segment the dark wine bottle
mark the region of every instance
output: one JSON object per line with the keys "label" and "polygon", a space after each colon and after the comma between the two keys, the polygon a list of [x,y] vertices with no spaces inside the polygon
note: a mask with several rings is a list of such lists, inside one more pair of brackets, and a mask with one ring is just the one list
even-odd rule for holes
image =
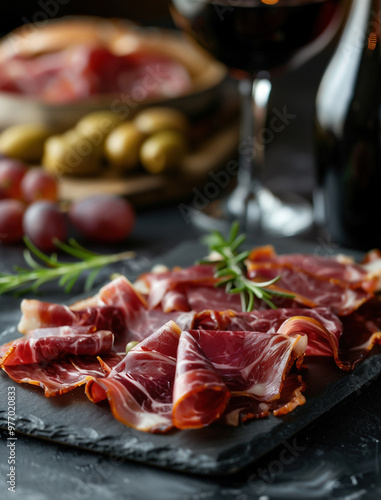
{"label": "dark wine bottle", "polygon": [[381,0],[353,0],[351,8],[341,37],[321,81],[316,98],[316,143],[317,188],[315,200],[315,206],[318,217],[332,241],[345,246],[365,250],[381,246],[381,33]]}

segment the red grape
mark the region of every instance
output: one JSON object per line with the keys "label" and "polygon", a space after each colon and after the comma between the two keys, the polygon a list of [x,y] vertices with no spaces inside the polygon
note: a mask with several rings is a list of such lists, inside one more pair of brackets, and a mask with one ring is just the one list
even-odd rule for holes
{"label": "red grape", "polygon": [[131,204],[123,198],[115,196],[98,195],[83,199],[73,203],[69,211],[69,218],[74,227],[84,236],[90,239],[100,242],[116,242],[123,241],[131,232],[135,223],[135,212]]}
{"label": "red grape", "polygon": [[19,161],[11,159],[0,159],[0,188],[4,190],[7,197],[12,198],[18,199],[22,199],[21,186],[21,182],[24,176],[27,171],[27,168],[25,164]]}
{"label": "red grape", "polygon": [[27,209],[24,216],[23,225],[25,235],[29,237],[32,242],[40,249],[46,252],[56,250],[56,247],[51,239],[57,238],[61,241],[65,241],[67,237],[67,223],[64,214],[60,211],[58,206],[54,203],[49,201],[39,201],[31,204]]}
{"label": "red grape", "polygon": [[42,168],[32,168],[26,173],[21,182],[21,187],[23,198],[28,204],[39,200],[44,200],[57,201],[58,197],[58,183],[55,177],[47,172]]}
{"label": "red grape", "polygon": [[25,210],[25,205],[21,201],[12,199],[5,199],[0,201],[0,242],[8,242],[8,243],[20,241],[23,235],[23,218]]}

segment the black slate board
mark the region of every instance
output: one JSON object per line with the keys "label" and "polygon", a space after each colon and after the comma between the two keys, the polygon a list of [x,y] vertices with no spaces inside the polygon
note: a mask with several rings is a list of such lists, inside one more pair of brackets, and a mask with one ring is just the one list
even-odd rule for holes
{"label": "black slate board", "polygon": [[[15,384],[2,372],[0,378],[2,401],[6,400],[7,386],[16,385],[16,428],[18,432],[111,455],[117,460],[119,457],[175,470],[204,475],[219,475],[235,473],[281,444],[351,394],[355,393],[381,372],[381,353],[375,351],[349,375],[339,370],[330,359],[319,360],[317,364],[312,359],[308,361],[309,368],[304,375],[308,388],[306,393],[307,403],[290,414],[280,418],[272,417],[250,422],[238,428],[223,427],[217,424],[201,430],[175,431],[165,435],[153,435],[130,429],[113,418],[107,402],[94,405],[85,397],[83,387],[57,398],[46,398],[40,389],[29,385]],[[160,258],[153,261],[150,265],[160,262],[169,265],[189,265],[204,254],[205,250],[200,244],[186,243]],[[19,336],[15,328],[21,314],[16,310],[7,314],[7,323],[11,326],[0,334],[0,344]],[[317,248],[287,240],[276,246],[279,252],[297,251],[313,253]],[[3,407],[0,411],[0,427],[7,428],[7,412]]]}

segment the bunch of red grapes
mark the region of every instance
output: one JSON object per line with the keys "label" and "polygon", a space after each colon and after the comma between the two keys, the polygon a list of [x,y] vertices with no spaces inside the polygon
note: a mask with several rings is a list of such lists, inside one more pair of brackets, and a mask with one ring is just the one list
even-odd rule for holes
{"label": "bunch of red grapes", "polygon": [[56,249],[53,240],[56,238],[63,242],[67,239],[70,225],[83,237],[102,243],[110,243],[122,241],[131,233],[135,222],[135,215],[134,210],[130,203],[122,197],[110,196],[93,196],[73,203],[67,213],[62,211],[58,202],[59,196],[59,188],[57,179],[40,167],[31,168],[17,160],[2,158],[0,162],[0,243],[16,243],[22,240],[25,234],[38,248],[44,251],[52,251]]}

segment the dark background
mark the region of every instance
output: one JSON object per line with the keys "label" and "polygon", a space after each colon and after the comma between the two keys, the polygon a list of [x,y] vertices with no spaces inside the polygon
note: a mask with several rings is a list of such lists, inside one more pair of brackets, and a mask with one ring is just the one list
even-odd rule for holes
{"label": "dark background", "polygon": [[27,22],[44,22],[45,18],[59,17],[70,15],[96,15],[108,17],[117,17],[128,18],[140,23],[149,23],[154,20],[156,22],[168,18],[168,0],[108,0],[104,1],[84,0],[2,0],[0,8],[0,33],[3,34]]}

